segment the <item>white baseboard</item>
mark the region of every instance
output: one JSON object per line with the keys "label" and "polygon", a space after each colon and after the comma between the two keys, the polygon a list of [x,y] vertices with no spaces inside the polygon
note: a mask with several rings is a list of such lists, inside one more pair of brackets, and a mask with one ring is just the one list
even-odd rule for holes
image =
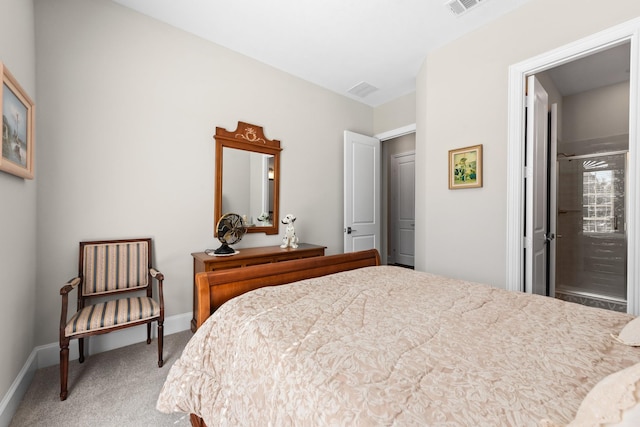
{"label": "white baseboard", "polygon": [[[59,364],[59,343],[52,343],[34,348],[15,380],[0,403],[0,427],[8,426],[30,384],[37,369]],[[87,347],[85,354],[89,355],[111,350],[141,342],[146,340],[146,325],[136,326],[102,335],[91,337],[84,342]],[[164,325],[164,336],[170,335],[190,329],[190,324],[192,317],[192,313],[185,313],[165,318]],[[70,345],[69,357],[71,361],[79,358],[78,345]],[[154,339],[158,333],[154,323],[152,327],[152,335]]]}
{"label": "white baseboard", "polygon": [[16,411],[33,378],[37,368],[36,364],[37,356],[37,349],[34,347],[26,362],[4,397],[0,403],[0,427],[8,427]]}

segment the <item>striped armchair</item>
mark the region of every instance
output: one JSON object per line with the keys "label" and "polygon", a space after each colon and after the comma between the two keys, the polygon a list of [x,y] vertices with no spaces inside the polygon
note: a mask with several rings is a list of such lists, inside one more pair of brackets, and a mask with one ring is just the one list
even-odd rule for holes
{"label": "striped armchair", "polygon": [[[158,366],[163,367],[163,331],[164,307],[162,286],[164,278],[163,274],[151,267],[152,243],[150,238],[136,239],[80,242],[79,255],[79,274],[61,287],[62,307],[60,326],[60,369],[61,385],[60,400],[66,400],[68,393],[67,388],[69,349],[69,343],[71,339],[77,338],[79,342],[79,363],[84,362],[84,338],[142,324],[147,324],[147,344],[151,343],[151,323],[157,320],[158,334]],[[77,287],[77,311],[68,319],[68,294]],[[153,298],[152,283],[154,278],[157,282],[158,295],[157,300]]]}

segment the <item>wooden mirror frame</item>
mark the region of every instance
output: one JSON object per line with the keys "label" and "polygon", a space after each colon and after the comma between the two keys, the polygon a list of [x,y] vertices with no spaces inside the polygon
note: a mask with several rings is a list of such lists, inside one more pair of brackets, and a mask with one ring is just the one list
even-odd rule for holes
{"label": "wooden mirror frame", "polygon": [[214,236],[217,236],[217,221],[227,212],[222,212],[223,176],[223,148],[225,147],[264,154],[273,155],[274,159],[273,196],[273,218],[271,226],[255,226],[247,227],[247,233],[266,233],[267,235],[278,234],[279,230],[279,193],[280,171],[280,155],[281,149],[279,140],[270,140],[266,138],[262,127],[239,121],[235,131],[230,132],[217,126],[214,137],[216,144],[215,158],[216,163],[215,176],[214,219]]}

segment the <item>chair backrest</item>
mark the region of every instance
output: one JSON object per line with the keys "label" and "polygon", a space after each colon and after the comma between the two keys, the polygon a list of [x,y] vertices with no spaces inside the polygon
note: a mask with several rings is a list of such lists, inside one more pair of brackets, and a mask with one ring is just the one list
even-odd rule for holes
{"label": "chair backrest", "polygon": [[146,288],[149,283],[149,273],[151,254],[151,239],[130,239],[124,240],[80,242],[80,273],[83,278],[82,294],[86,297]]}

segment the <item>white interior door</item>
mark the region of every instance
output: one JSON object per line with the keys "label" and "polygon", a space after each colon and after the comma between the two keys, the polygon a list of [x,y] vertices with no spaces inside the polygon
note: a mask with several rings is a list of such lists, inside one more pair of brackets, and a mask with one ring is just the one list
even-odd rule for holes
{"label": "white interior door", "polygon": [[548,95],[535,76],[528,76],[526,148],[526,181],[525,262],[525,292],[543,295],[547,295],[547,246],[546,242],[547,222],[547,167]]}
{"label": "white interior door", "polygon": [[411,152],[391,156],[391,174],[390,185],[391,189],[390,206],[392,234],[393,238],[392,247],[392,256],[393,262],[409,266],[414,266],[415,239],[415,153]]}
{"label": "white interior door", "polygon": [[344,253],[375,248],[380,252],[381,230],[381,145],[379,139],[348,131],[344,131]]}

